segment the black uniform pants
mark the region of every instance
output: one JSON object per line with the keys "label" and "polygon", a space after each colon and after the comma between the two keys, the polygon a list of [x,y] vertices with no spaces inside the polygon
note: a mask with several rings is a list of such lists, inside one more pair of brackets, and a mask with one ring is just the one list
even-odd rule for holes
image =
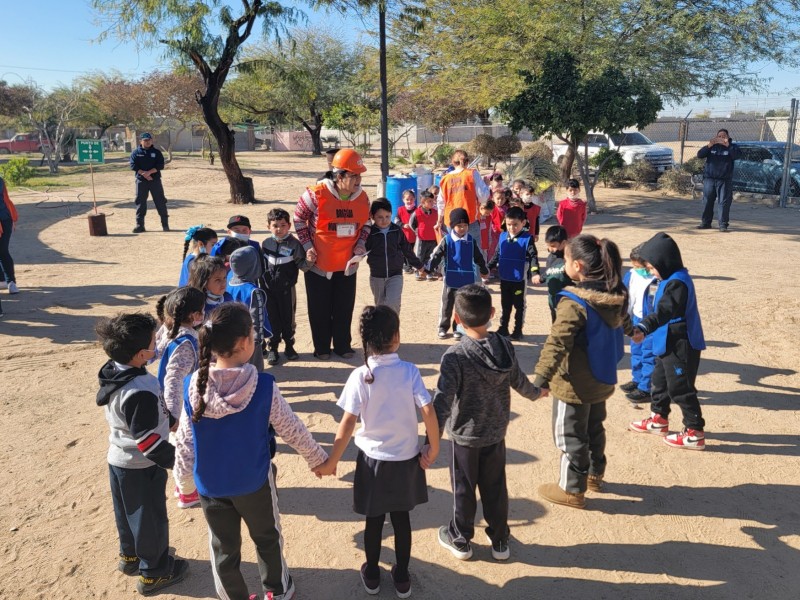
{"label": "black uniform pants", "polygon": [[284,290],[278,291],[267,290],[267,311],[273,334],[269,342],[270,349],[277,351],[279,345],[282,340],[288,346],[294,346],[296,303],[296,290],[294,285]]}
{"label": "black uniform pants", "polygon": [[680,338],[676,340],[668,340],[667,353],[656,358],[654,370],[651,379],[651,393],[652,397],[651,411],[667,419],[670,412],[672,402],[676,403],[682,411],[684,427],[704,431],[705,422],[703,418],[695,386],[695,382],[700,360],[700,351],[691,347],[688,339]]}
{"label": "black uniform pants", "polygon": [[144,227],[147,210],[147,203],[148,195],[152,195],[153,201],[160,217],[162,226],[168,226],[167,201],[164,194],[162,183],[160,177],[151,181],[136,178],[136,225]]}
{"label": "black uniform pants", "polygon": [[555,444],[562,453],[559,472],[559,487],[566,492],[574,494],[585,493],[589,474],[604,475],[607,460],[605,455],[606,435],[603,423],[606,417],[606,401],[590,404],[572,404],[564,402],[554,397],[552,423]]}
{"label": "black uniform pants", "polygon": [[729,180],[721,179],[705,178],[703,184],[703,200],[704,204],[702,218],[702,225],[711,225],[714,217],[715,205],[719,205],[719,226],[727,228],[729,224],[729,215],[733,197],[732,182]]}
{"label": "black uniform pants", "polygon": [[492,541],[507,541],[509,536],[508,517],[508,497],[505,468],[506,458],[506,443],[502,441],[492,445],[478,448],[462,446],[456,443],[451,443],[453,456],[450,469],[454,498],[453,516],[448,527],[449,538],[456,544],[468,543],[474,536],[474,522],[477,508],[476,487],[480,492],[484,519],[487,523],[486,533]]}
{"label": "black uniform pants", "polygon": [[443,286],[441,301],[439,319],[439,329],[448,332],[452,324],[453,331],[455,331],[457,325],[453,318],[454,303],[455,299],[455,294],[458,288],[449,288],[445,282]]}
{"label": "black uniform pants", "polygon": [[514,330],[521,333],[524,321],[526,303],[525,301],[526,283],[524,280],[519,282],[513,281],[500,281],[501,294],[501,311],[500,326],[507,329],[509,325],[512,307],[515,311]]}
{"label": "black uniform pants", "polygon": [[212,573],[218,598],[245,599],[251,597],[240,569],[242,540],[241,531],[242,520],[246,524],[250,537],[255,544],[258,567],[263,589],[259,596],[271,590],[275,596],[280,596],[290,589],[292,582],[282,552],[283,541],[280,529],[280,518],[277,503],[277,497],[274,491],[272,469],[269,469],[267,482],[257,491],[250,494],[225,498],[212,498],[200,495],[201,506],[208,524],[211,552]]}
{"label": "black uniform pants", "polygon": [[356,275],[345,276],[344,271],[333,272],[331,279],[308,270],[304,275],[306,287],[308,312],[315,355],[330,354],[332,340],[334,352],[341,354],[351,351],[351,328],[356,292]]}

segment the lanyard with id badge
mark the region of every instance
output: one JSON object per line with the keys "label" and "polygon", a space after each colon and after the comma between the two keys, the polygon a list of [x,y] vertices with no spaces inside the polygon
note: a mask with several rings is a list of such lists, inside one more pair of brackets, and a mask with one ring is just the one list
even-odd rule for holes
{"label": "lanyard with id badge", "polygon": [[356,223],[336,223],[336,232],[337,238],[350,238],[355,236],[356,232]]}

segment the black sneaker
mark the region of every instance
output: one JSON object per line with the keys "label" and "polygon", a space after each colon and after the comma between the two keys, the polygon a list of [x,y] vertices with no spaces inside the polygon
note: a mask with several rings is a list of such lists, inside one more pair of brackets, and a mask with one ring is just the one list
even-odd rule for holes
{"label": "black sneaker", "polygon": [[704,230],[712,228],[710,224],[706,224],[704,223],[697,226],[696,229]]}
{"label": "black sneaker", "polygon": [[132,231],[132,233],[136,234],[145,232],[146,231],[144,226],[142,225],[137,225]]}
{"label": "black sneaker", "polygon": [[620,388],[623,392],[628,393],[633,391],[638,388],[638,383],[634,381],[630,381],[630,382],[620,385]]}
{"label": "black sneaker", "polygon": [[162,231],[165,232],[170,232],[170,229],[168,225],[162,225]]}
{"label": "black sneaker", "polygon": [[523,335],[521,330],[515,330],[511,333],[510,338],[513,340],[518,341],[522,339]]}
{"label": "black sneaker", "polygon": [[445,339],[448,335],[447,331],[443,329],[439,329],[437,334],[439,339]]}
{"label": "black sneaker", "polygon": [[446,526],[441,526],[438,531],[438,540],[440,545],[448,550],[459,560],[467,560],[472,557],[473,552],[469,543],[459,544],[458,545],[451,541]]}
{"label": "black sneaker", "polygon": [[147,596],[156,594],[165,588],[178,583],[183,580],[188,570],[188,561],[181,559],[175,559],[173,565],[172,573],[167,576],[150,578],[140,575],[137,585],[137,591],[142,595]]}
{"label": "black sneaker", "polygon": [[504,337],[509,337],[510,334],[508,328],[506,327],[501,326],[497,331],[498,334]]}
{"label": "black sneaker", "polygon": [[351,348],[349,349],[348,349],[343,352],[338,352],[334,351],[335,354],[340,357],[346,359],[352,359],[355,354],[354,350]]}
{"label": "black sneaker", "polygon": [[456,330],[453,334],[453,339],[457,341],[461,339],[463,335],[460,331]]}
{"label": "black sneaker", "polygon": [[366,577],[367,563],[363,563],[360,570],[360,574],[363,586],[366,592],[371,595],[377,595],[380,591],[380,574],[379,572],[378,577],[373,579]]}
{"label": "black sneaker", "polygon": [[292,361],[299,359],[299,354],[297,353],[292,345],[286,345],[285,349],[284,354],[287,360]]}
{"label": "black sneaker", "polygon": [[266,359],[267,364],[274,366],[278,364],[280,359],[277,350],[270,349],[267,354]]}
{"label": "black sneaker", "polygon": [[719,231],[725,233],[729,232],[728,226],[720,226],[719,229]]}
{"label": "black sneaker", "polygon": [[411,580],[407,572],[404,580],[397,576],[397,567],[396,565],[391,568],[391,574],[395,589],[396,594],[398,598],[408,598],[411,594]]}
{"label": "black sneaker", "polygon": [[510,556],[510,552],[509,547],[507,541],[502,541],[504,540],[494,542],[487,534],[487,540],[491,545],[491,550],[492,556],[495,560],[502,561],[508,560]]}
{"label": "black sneaker", "polygon": [[136,556],[129,556],[121,554],[119,555],[118,570],[127,575],[135,575],[139,573],[140,559]]}
{"label": "black sneaker", "polygon": [[651,394],[647,393],[638,388],[633,391],[625,395],[630,400],[637,403],[647,400],[648,402],[651,398]]}

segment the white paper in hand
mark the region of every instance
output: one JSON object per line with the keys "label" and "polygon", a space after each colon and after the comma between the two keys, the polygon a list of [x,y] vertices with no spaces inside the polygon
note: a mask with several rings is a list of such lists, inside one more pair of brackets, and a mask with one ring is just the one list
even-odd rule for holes
{"label": "white paper in hand", "polygon": [[356,272],[358,267],[358,263],[359,263],[366,258],[369,252],[359,255],[355,255],[350,258],[346,263],[344,272],[345,276],[350,276]]}

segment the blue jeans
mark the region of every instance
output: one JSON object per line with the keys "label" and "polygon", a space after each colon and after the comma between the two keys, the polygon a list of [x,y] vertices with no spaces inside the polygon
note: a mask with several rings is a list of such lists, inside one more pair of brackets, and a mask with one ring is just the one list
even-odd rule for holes
{"label": "blue jeans", "polygon": [[167,473],[165,469],[155,466],[142,469],[128,469],[109,465],[110,483],[116,523],[120,542],[120,553],[127,556],[137,556],[140,560],[140,574],[149,578],[169,575],[172,571],[174,559],[169,556],[169,535],[166,496]]}

